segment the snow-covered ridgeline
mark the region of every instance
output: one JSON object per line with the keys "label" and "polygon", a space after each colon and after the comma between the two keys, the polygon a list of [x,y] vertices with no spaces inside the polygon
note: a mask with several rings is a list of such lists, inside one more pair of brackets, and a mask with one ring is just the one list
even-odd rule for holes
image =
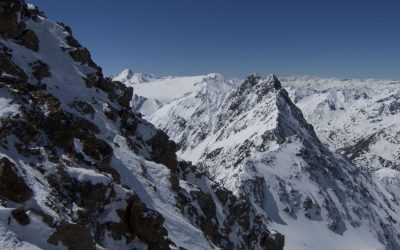
{"label": "snow-covered ridgeline", "polygon": [[302,113],[290,99],[289,95],[293,98],[294,102],[300,103],[300,99],[294,97],[293,90],[287,80],[283,84],[289,90],[289,94],[281,88],[278,80],[274,76],[264,79],[256,75],[251,75],[239,86],[235,85],[224,88],[219,83],[216,87],[206,84],[200,88],[170,102],[146,117],[160,128],[167,132],[180,146],[179,156],[196,164],[212,177],[239,196],[247,197],[269,217],[271,224],[286,235],[286,245],[288,249],[335,249],[348,247],[367,249],[395,249],[400,246],[396,233],[399,229],[397,224],[399,207],[392,195],[390,184],[381,185],[381,179],[375,177],[332,152],[319,139],[313,128],[306,121]]}

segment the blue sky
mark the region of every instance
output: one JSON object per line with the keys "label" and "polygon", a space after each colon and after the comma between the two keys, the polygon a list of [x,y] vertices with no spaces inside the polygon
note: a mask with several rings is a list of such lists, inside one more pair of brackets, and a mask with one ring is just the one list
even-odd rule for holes
{"label": "blue sky", "polygon": [[400,79],[400,1],[396,0],[260,0],[78,0],[27,0],[37,5],[53,20],[61,21],[72,27],[74,35],[83,45],[89,48],[95,61],[102,66],[106,74],[114,74],[125,68],[131,68],[137,72],[153,73],[157,75],[189,75],[219,72],[225,75],[241,77],[253,72],[262,74],[273,73],[280,75],[311,75],[348,78],[366,78],[370,77]]}

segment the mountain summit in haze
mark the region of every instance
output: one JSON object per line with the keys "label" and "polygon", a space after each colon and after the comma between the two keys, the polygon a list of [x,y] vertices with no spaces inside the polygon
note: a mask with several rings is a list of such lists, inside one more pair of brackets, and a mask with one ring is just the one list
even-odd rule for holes
{"label": "mountain summit in haze", "polygon": [[129,69],[125,69],[118,74],[112,77],[114,81],[118,81],[123,82],[128,85],[138,84],[145,83],[152,81],[153,81],[156,79],[157,79],[154,75],[148,74],[139,73],[135,73],[131,70]]}

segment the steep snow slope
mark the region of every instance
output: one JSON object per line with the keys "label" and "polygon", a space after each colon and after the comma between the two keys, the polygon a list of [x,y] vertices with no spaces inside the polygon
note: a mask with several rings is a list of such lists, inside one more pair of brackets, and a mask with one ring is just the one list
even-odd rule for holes
{"label": "steep snow slope", "polygon": [[348,157],[360,167],[374,170],[384,167],[400,169],[400,126],[398,122],[400,118],[400,81],[368,80],[355,80],[351,79],[345,80],[316,78],[310,77],[292,77],[283,79],[284,84],[287,88],[291,97],[303,112],[306,118],[314,127],[321,140],[327,144],[332,149]]}
{"label": "steep snow slope", "polygon": [[312,126],[307,123],[300,110],[293,103],[275,75],[265,79],[257,75],[251,75],[239,87],[218,88],[210,84],[205,84],[199,89],[162,107],[147,118],[171,136],[179,145],[179,156],[196,164],[204,171],[239,197],[249,199],[260,211],[265,213],[271,224],[285,234],[287,249],[398,249],[400,245],[398,220],[400,209],[396,196],[392,197],[391,187],[382,184],[380,179],[373,176],[332,152],[320,142]]}
{"label": "steep snow slope", "polygon": [[103,77],[101,70],[91,59],[89,51],[75,40],[69,27],[49,20],[35,7],[21,1],[0,1],[0,244],[0,248],[19,249],[181,249],[244,249],[252,247],[259,249],[283,249],[283,235],[268,230],[266,218],[248,201],[236,197],[229,191],[213,182],[187,163],[177,161],[176,146],[165,134],[143,119],[140,114],[131,111],[132,88]]}

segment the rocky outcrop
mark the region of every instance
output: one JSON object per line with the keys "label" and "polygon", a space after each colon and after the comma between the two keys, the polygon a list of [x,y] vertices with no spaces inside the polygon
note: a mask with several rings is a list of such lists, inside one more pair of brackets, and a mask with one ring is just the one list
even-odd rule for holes
{"label": "rocky outcrop", "polygon": [[[1,43],[0,44],[0,57],[1,73],[2,81],[8,83],[17,83],[26,82],[28,77],[27,76],[23,70],[14,63],[11,60],[11,56],[12,50],[11,50]],[[5,72],[6,76],[3,76]]]}
{"label": "rocky outcrop", "polygon": [[26,7],[24,1],[18,0],[5,0],[0,2],[0,34],[7,38],[15,39],[19,43],[24,46],[37,52],[39,48],[39,43],[38,39],[35,34],[32,30],[26,29],[26,26],[22,19],[27,15],[32,15]]}
{"label": "rocky outcrop", "polygon": [[37,37],[33,31],[31,30],[24,30],[21,35],[17,37],[17,39],[21,45],[22,45],[36,52],[38,52],[39,48],[39,41]]}
{"label": "rocky outcrop", "polygon": [[128,218],[128,222],[133,233],[138,236],[141,240],[147,244],[150,250],[156,250],[171,249],[169,245],[173,243],[168,239],[168,232],[163,226],[164,219],[161,214],[154,210],[148,208],[137,196],[133,195],[130,201],[130,203],[127,209]]}
{"label": "rocky outcrop", "polygon": [[0,2],[0,34],[7,38],[16,38],[20,36],[25,29],[26,25],[21,21],[22,12],[22,8],[24,4],[24,2],[20,0],[5,0]]}
{"label": "rocky outcrop", "polygon": [[25,202],[31,198],[33,194],[32,188],[30,188],[22,177],[18,175],[18,169],[15,164],[11,162],[8,158],[2,157],[0,160],[0,198],[6,199],[10,200],[14,202],[21,203]]}
{"label": "rocky outcrop", "polygon": [[65,246],[67,246],[69,250],[80,249],[87,249],[92,250],[96,249],[94,242],[89,230],[85,226],[76,224],[64,223],[58,226],[55,233],[51,235],[49,239],[48,238],[48,243],[58,246],[60,242]]}
{"label": "rocky outcrop", "polygon": [[52,76],[51,75],[48,65],[39,60],[37,61],[36,61],[31,65],[33,70],[33,76],[40,81],[41,80],[46,77]]}
{"label": "rocky outcrop", "polygon": [[[195,167],[186,162],[179,162],[178,169],[180,184],[177,199],[177,204],[183,213],[186,213],[193,223],[199,226],[205,235],[212,240],[213,243],[223,249],[245,249],[250,246],[256,249],[283,249],[284,245],[284,236],[278,233],[273,233],[267,229],[267,218],[258,213],[255,208],[249,200],[237,197],[233,193],[217,183],[210,183],[211,190],[207,190],[205,187],[200,188],[205,178],[202,174],[196,171]],[[239,238],[239,243],[233,242],[229,235],[236,230],[240,230],[241,234]],[[217,206],[228,212],[223,218]]]}
{"label": "rocky outcrop", "polygon": [[28,215],[27,216],[27,212],[24,208],[20,207],[22,208],[17,208],[12,210],[11,213],[12,216],[20,225],[25,226],[26,226],[30,224],[30,219]]}

